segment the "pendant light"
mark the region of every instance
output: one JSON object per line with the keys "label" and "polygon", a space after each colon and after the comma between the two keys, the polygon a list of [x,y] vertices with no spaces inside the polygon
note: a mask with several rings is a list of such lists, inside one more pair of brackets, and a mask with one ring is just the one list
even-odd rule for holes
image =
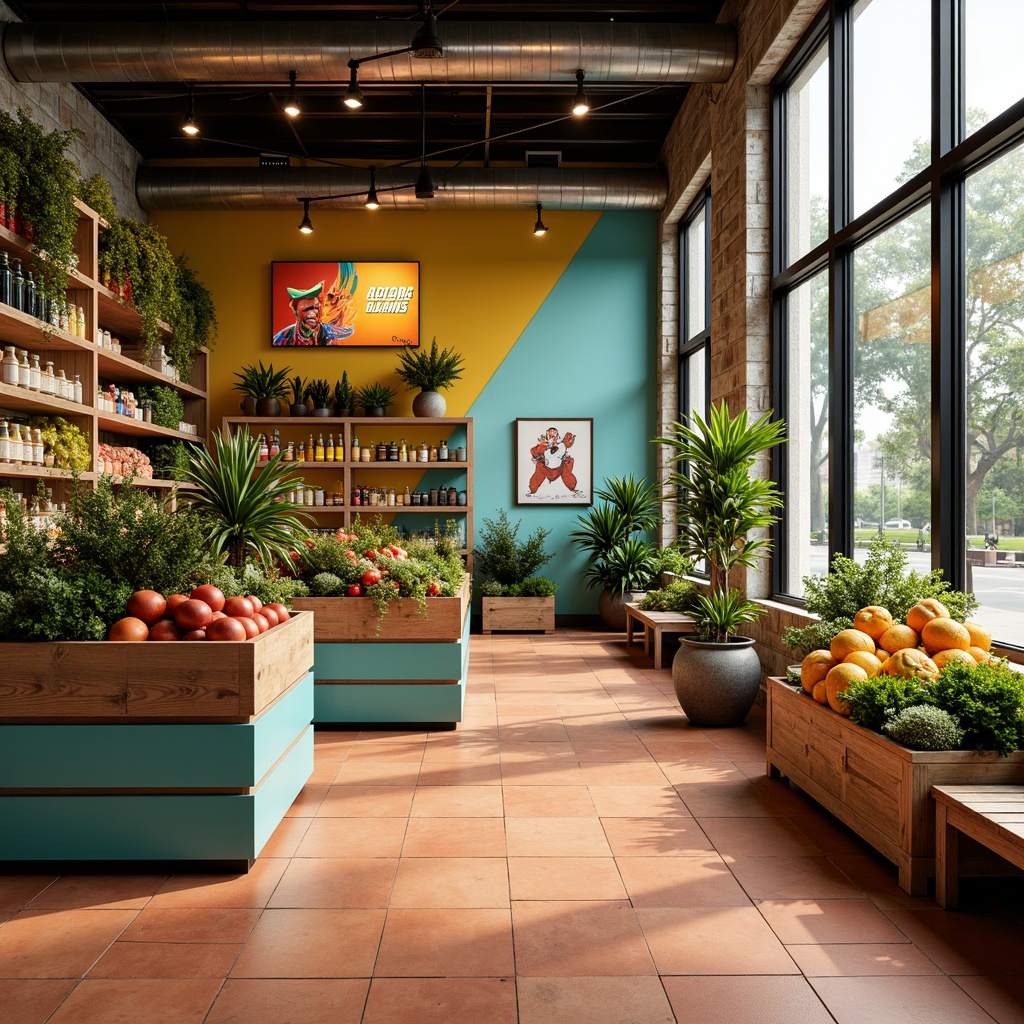
{"label": "pendant light", "polygon": [[537,219],[533,230],[534,236],[543,236],[548,230],[542,220],[542,205],[539,201],[536,205]]}
{"label": "pendant light", "polygon": [[348,62],[350,70],[350,81],[343,100],[344,103],[349,109],[356,110],[363,106],[363,95],[357,81],[359,61],[353,59]]}
{"label": "pendant light", "polygon": [[425,84],[421,83],[421,158],[420,169],[415,186],[415,196],[419,199],[432,199],[435,195],[435,188],[433,180],[426,165],[425,148],[425,126],[426,122],[425,103]]}
{"label": "pendant light", "polygon": [[182,133],[191,138],[197,137],[201,131],[195,119],[193,99],[192,86],[188,85],[188,107],[186,117],[181,127]]}
{"label": "pendant light", "polygon": [[289,73],[290,88],[288,96],[283,108],[284,112],[290,117],[295,118],[301,114],[301,107],[298,100],[296,89],[297,72],[292,69]]}
{"label": "pendant light", "polygon": [[300,232],[304,234],[309,234],[313,233],[313,227],[309,215],[309,199],[303,199],[303,217],[298,227]]}
{"label": "pendant light", "polygon": [[576,70],[575,75],[577,82],[577,89],[572,109],[572,113],[577,116],[581,116],[587,113],[590,108],[589,102],[583,85],[585,74],[584,70],[580,68]]}
{"label": "pendant light", "polygon": [[429,1],[424,5],[421,0],[421,10],[423,14],[423,24],[415,35],[409,48],[413,57],[420,59],[439,59],[443,57],[443,44],[437,33],[437,21],[432,9],[432,5]]}
{"label": "pendant light", "polygon": [[375,186],[375,166],[370,166],[370,186],[365,203],[365,208],[369,210],[374,210],[378,209],[380,205]]}

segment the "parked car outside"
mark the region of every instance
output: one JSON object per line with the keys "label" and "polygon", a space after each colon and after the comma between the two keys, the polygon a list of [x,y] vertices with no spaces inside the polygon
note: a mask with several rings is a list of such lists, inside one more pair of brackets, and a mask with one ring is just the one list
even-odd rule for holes
{"label": "parked car outside", "polygon": [[885,529],[910,529],[911,525],[910,521],[903,519],[892,519],[886,521],[884,525]]}

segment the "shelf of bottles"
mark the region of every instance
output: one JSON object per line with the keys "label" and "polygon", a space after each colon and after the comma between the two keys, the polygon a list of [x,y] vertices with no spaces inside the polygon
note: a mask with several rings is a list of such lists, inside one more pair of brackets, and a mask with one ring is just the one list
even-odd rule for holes
{"label": "shelf of bottles", "polygon": [[351,523],[356,516],[381,515],[387,519],[408,514],[424,519],[395,520],[405,533],[432,532],[435,522],[443,531],[447,519],[455,519],[466,552],[472,549],[473,423],[471,418],[366,417],[362,418],[287,417],[283,418],[227,417],[223,422],[223,430],[246,430],[260,442],[261,465],[282,451],[282,461],[294,467],[296,481],[289,498],[312,513],[319,527],[336,528]]}
{"label": "shelf of bottles", "polygon": [[[101,218],[79,202],[79,217],[74,268],[69,272],[64,295],[51,297],[41,294],[31,270],[33,258],[29,241],[0,223],[0,486],[10,486],[28,502],[43,502],[46,489],[53,489],[57,506],[65,499],[71,471],[49,465],[51,452],[40,450],[39,424],[53,424],[58,416],[80,428],[91,449],[91,467],[79,479],[93,481],[105,470],[100,445],[138,445],[141,439],[205,441],[207,430],[207,353],[202,353],[189,381],[178,380],[160,345],[145,355],[139,346],[140,324],[138,313],[98,282],[98,244]],[[180,429],[172,430],[148,422],[138,387],[162,384],[178,390],[185,404],[185,418]],[[173,481],[138,480],[147,487],[170,487]],[[165,338],[170,336],[169,328],[161,327]]]}

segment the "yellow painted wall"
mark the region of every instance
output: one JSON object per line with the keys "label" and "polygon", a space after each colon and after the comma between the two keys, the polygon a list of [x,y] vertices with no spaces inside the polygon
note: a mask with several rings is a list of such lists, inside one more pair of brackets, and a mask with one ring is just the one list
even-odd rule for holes
{"label": "yellow painted wall", "polygon": [[302,208],[291,212],[156,212],[150,220],[167,238],[174,253],[183,252],[213,296],[221,329],[211,356],[210,423],[214,429],[224,415],[238,415],[241,395],[232,389],[234,371],[257,361],[289,366],[304,377],[325,377],[333,383],[345,369],[354,387],[378,380],[397,388],[399,396],[391,415],[410,415],[414,392],[407,392],[394,374],[397,361],[394,349],[275,349],[271,347],[270,270],[271,261],[328,260],[415,260],[421,263],[421,343],[428,344],[435,335],[440,346],[453,348],[465,357],[464,377],[445,393],[449,415],[465,415],[596,224],[600,213],[544,211],[548,234],[538,238],[531,232],[536,213],[531,205],[519,211],[332,211],[311,209],[315,232],[307,237],[296,231]]}

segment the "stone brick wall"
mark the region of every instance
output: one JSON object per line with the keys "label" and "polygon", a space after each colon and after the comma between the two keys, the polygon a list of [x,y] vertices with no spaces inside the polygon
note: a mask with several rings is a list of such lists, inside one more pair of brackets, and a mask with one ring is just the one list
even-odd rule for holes
{"label": "stone brick wall", "polygon": [[[129,144],[72,85],[18,83],[10,76],[4,63],[0,60],[0,108],[13,114],[19,108],[24,109],[49,132],[55,129],[76,129],[82,134],[69,151],[78,164],[83,176],[87,178],[97,173],[102,174],[110,183],[119,214],[145,223],[149,217],[138,205],[135,194],[135,174],[142,157]],[[16,21],[10,8],[0,0],[0,22]]]}

